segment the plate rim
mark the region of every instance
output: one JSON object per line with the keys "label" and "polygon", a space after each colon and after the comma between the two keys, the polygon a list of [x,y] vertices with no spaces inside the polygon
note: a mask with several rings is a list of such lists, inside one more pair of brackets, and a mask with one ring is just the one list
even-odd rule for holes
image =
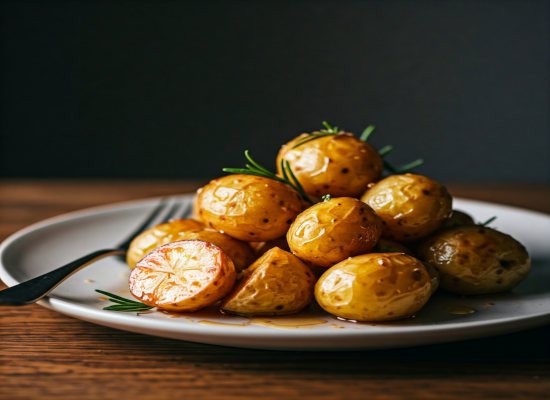
{"label": "plate rim", "polygon": [[[68,316],[88,321],[100,325],[105,325],[100,321],[113,325],[124,325],[118,329],[129,330],[133,327],[156,331],[167,331],[178,334],[189,334],[206,333],[211,337],[227,337],[228,333],[232,336],[236,335],[244,339],[269,339],[275,335],[282,340],[302,338],[312,336],[311,328],[299,329],[283,329],[249,330],[239,325],[239,329],[229,326],[225,327],[202,325],[167,319],[136,318],[134,314],[130,315],[110,313],[100,309],[95,309],[74,301],[51,297],[47,297],[37,303],[42,306]],[[401,326],[391,326],[391,323],[384,324],[378,323],[374,326],[365,325],[368,329],[356,329],[315,332],[315,335],[327,340],[344,337],[349,338],[388,336],[411,336],[423,332],[429,334],[454,333],[459,337],[461,333],[470,332],[474,328],[476,333],[470,337],[480,337],[494,335],[494,332],[484,334],[478,331],[485,329],[498,330],[503,327],[501,334],[543,325],[550,323],[550,310],[526,316],[519,315],[479,321],[471,321],[459,320],[445,323],[439,326],[426,324]],[[68,212],[39,221],[21,229],[7,237],[0,245],[0,279],[10,287],[20,282],[13,277],[3,262],[5,251],[14,243],[31,233],[49,226],[66,222],[70,222],[76,218],[88,217],[104,212],[123,210],[159,201],[167,196],[157,196],[105,204]],[[498,203],[456,197],[455,199],[473,206],[498,207],[509,211],[527,213],[533,216],[550,220],[550,215],[542,212]],[[194,193],[186,193],[167,197],[193,200]],[[521,322],[521,326],[515,327],[513,322]],[[428,340],[425,344],[437,342]],[[362,346],[351,346],[356,349]],[[384,346],[374,346],[379,349]]]}

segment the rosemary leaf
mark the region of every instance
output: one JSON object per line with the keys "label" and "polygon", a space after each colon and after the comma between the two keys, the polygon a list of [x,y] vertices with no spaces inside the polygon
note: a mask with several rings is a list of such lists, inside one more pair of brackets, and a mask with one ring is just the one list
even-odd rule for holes
{"label": "rosemary leaf", "polygon": [[369,138],[374,131],[376,127],[373,125],[368,125],[363,132],[360,137],[360,140],[367,142]]}

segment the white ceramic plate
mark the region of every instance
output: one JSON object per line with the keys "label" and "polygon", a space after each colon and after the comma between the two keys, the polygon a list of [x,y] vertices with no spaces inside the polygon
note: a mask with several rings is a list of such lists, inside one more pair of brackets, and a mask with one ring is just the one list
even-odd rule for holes
{"label": "white ceramic plate", "polygon": [[[93,291],[97,288],[131,298],[127,289],[128,267],[116,258],[105,259],[79,272],[65,282],[40,304],[64,314],[94,323],[124,330],[177,339],[212,344],[250,348],[291,350],[332,350],[389,348],[454,341],[506,333],[543,325],[550,322],[550,215],[489,203],[456,199],[455,208],[469,212],[481,221],[495,215],[499,217],[492,225],[512,235],[526,245],[533,259],[533,268],[529,277],[510,293],[466,298],[439,292],[430,300],[429,304],[412,319],[387,323],[366,324],[340,321],[314,307],[296,316],[252,319],[222,315],[214,309],[180,316],[155,311],[143,314],[114,312],[101,310],[109,303]],[[158,198],[94,208],[63,215],[31,226],[11,236],[0,247],[0,278],[10,286],[37,276],[93,250],[112,246],[131,231],[157,203]],[[192,201],[192,195],[181,196],[182,201]]]}

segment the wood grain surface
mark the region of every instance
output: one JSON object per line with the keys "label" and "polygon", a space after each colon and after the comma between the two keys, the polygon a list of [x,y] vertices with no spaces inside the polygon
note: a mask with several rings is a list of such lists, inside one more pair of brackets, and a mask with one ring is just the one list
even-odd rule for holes
{"label": "wood grain surface", "polygon": [[[550,326],[514,334],[456,343],[395,350],[338,352],[281,352],[246,350],[196,344],[129,333],[95,325],[60,315],[36,305],[21,307],[4,307],[0,309],[0,399],[189,399],[246,398],[279,399],[283,398],[348,399],[550,399]],[[31,223],[72,210],[125,200],[187,192],[197,187],[198,182],[136,182],[10,181],[0,181],[0,239]],[[550,187],[519,185],[449,185],[454,195],[499,202],[550,212]]]}

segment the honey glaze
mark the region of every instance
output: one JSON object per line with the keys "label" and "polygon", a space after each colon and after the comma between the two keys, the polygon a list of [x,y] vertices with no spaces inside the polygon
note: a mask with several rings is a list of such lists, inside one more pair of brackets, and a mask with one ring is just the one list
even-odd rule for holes
{"label": "honey glaze", "polygon": [[272,318],[254,318],[251,320],[251,324],[261,325],[271,327],[285,329],[302,328],[306,328],[324,324],[328,323],[326,320],[313,318],[295,317],[274,317]]}
{"label": "honey glaze", "polygon": [[203,320],[198,321],[199,324],[207,325],[224,326],[241,327],[250,325],[250,321],[248,321],[240,323],[230,323],[215,321]]}
{"label": "honey glaze", "polygon": [[477,311],[476,309],[466,306],[453,306],[448,308],[448,312],[453,315],[467,315],[476,313]]}

